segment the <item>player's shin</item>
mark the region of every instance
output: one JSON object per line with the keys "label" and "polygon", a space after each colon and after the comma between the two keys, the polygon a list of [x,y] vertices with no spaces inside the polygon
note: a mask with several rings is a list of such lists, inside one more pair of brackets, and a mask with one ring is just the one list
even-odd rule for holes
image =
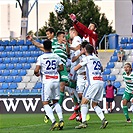
{"label": "player's shin", "polygon": [[86,121],[86,117],[88,112],[88,104],[82,104],[81,106],[81,110],[82,122],[85,122]]}
{"label": "player's shin", "polygon": [[63,119],[62,109],[59,103],[55,103],[54,108],[57,114],[60,121],[64,120]]}

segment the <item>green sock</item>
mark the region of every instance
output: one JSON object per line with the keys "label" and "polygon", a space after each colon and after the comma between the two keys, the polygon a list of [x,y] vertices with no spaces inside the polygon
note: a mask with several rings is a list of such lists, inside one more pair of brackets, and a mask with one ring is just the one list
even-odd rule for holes
{"label": "green sock", "polygon": [[74,95],[74,103],[78,103],[78,101],[76,97]]}
{"label": "green sock", "polygon": [[76,86],[76,83],[70,81],[69,83],[69,87],[74,88],[75,90]]}
{"label": "green sock", "polygon": [[127,120],[128,119],[129,119],[128,111],[128,107],[127,106],[123,106],[123,112]]}
{"label": "green sock", "polygon": [[65,96],[64,92],[60,92],[60,98],[58,102],[61,106],[62,104],[62,103],[64,99],[64,94]]}

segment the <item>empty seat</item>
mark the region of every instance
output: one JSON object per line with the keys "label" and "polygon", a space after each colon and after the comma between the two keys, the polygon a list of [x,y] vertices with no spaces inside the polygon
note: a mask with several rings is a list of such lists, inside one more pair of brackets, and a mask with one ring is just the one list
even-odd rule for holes
{"label": "empty seat", "polygon": [[103,81],[107,81],[107,75],[103,75],[103,77],[102,75]]}
{"label": "empty seat", "polygon": [[21,91],[21,95],[28,95],[30,91],[28,89],[24,89]]}
{"label": "empty seat", "polygon": [[6,46],[4,50],[5,52],[10,51],[12,51],[12,46]]}
{"label": "empty seat", "polygon": [[19,72],[18,71],[18,70],[13,69],[10,74],[12,76],[17,76]]}
{"label": "empty seat", "polygon": [[0,52],[3,52],[5,48],[3,47],[5,46],[0,46]]}
{"label": "empty seat", "polygon": [[0,76],[0,83],[6,82],[5,81],[5,77],[4,76]]}
{"label": "empty seat", "polygon": [[1,52],[0,57],[3,58],[7,57],[7,52]]}
{"label": "empty seat", "polygon": [[33,58],[34,57],[38,57],[39,55],[38,51],[30,51],[30,52]]}
{"label": "empty seat", "polygon": [[24,45],[24,40],[18,40],[17,45],[21,45],[19,46]]}
{"label": "empty seat", "polygon": [[114,68],[115,65],[114,62],[108,62],[107,65],[106,69],[107,68]]}
{"label": "empty seat", "polygon": [[36,63],[32,63],[31,70],[34,70],[36,66]]}
{"label": "empty seat", "polygon": [[15,52],[15,57],[22,57],[23,56],[23,52],[21,51],[15,51],[14,54]]}
{"label": "empty seat", "polygon": [[34,89],[41,89],[42,87],[42,83],[41,82],[37,82],[34,87]]}
{"label": "empty seat", "polygon": [[4,89],[8,89],[9,88],[9,84],[7,83],[2,83],[1,88]]}
{"label": "empty seat", "polygon": [[18,74],[20,76],[25,76],[27,72],[26,71],[26,70],[21,69]]}
{"label": "empty seat", "polygon": [[6,69],[6,64],[0,64],[0,70]]}
{"label": "empty seat", "polygon": [[126,37],[122,37],[120,41],[121,44],[125,44],[128,43],[128,38]]}
{"label": "empty seat", "polygon": [[16,52],[15,51],[17,52],[21,50],[19,49],[22,47],[18,46],[14,46],[12,51]]}
{"label": "empty seat", "polygon": [[0,59],[0,63],[3,63],[3,59],[1,57]]}
{"label": "empty seat", "polygon": [[23,69],[30,69],[31,68],[31,64],[25,63],[24,62],[22,70]]}
{"label": "empty seat", "polygon": [[111,56],[110,61],[111,62],[116,62],[118,59],[118,57],[116,56]]}
{"label": "empty seat", "polygon": [[17,63],[19,62],[19,58],[15,57],[13,58],[11,58],[11,63],[14,63],[12,64]]}
{"label": "empty seat", "polygon": [[34,70],[30,70],[32,69],[28,70],[27,71],[27,76],[31,76],[34,75]]}
{"label": "empty seat", "polygon": [[33,43],[31,41],[27,40],[26,41],[26,45],[31,45]]}
{"label": "empty seat", "polygon": [[130,37],[129,39],[129,43],[131,43],[132,45],[133,41],[133,37]]}
{"label": "empty seat", "polygon": [[10,43],[11,46],[15,46],[17,43],[17,41],[15,40],[11,40]]}
{"label": "empty seat", "polygon": [[14,78],[11,76],[9,76],[5,78],[5,81],[8,83],[10,83],[14,81]]}
{"label": "empty seat", "polygon": [[30,46],[29,47],[29,51],[33,51],[36,50],[36,46],[32,45]]}
{"label": "empty seat", "polygon": [[25,82],[26,83],[30,81],[31,77],[29,76],[24,76],[22,82]]}
{"label": "empty seat", "polygon": [[26,87],[26,83],[19,82],[21,83],[16,83],[18,84],[18,88],[16,88],[21,90],[25,88]]}
{"label": "empty seat", "polygon": [[31,55],[30,51],[23,51],[23,57],[30,57]]}
{"label": "empty seat", "polygon": [[30,95],[36,95],[40,94],[39,90],[37,89],[32,89],[30,93]]}
{"label": "empty seat", "polygon": [[31,82],[33,83],[30,82],[28,83],[27,84],[26,89],[31,89],[29,90],[33,89],[33,88],[35,84],[36,83]]}
{"label": "empty seat", "polygon": [[9,85],[9,89],[17,89],[18,86],[17,83],[12,83]]}
{"label": "empty seat", "polygon": [[14,95],[21,95],[21,90],[17,89],[14,90]]}
{"label": "empty seat", "polygon": [[27,63],[35,63],[36,61],[37,60],[33,57],[28,57],[27,59]]}
{"label": "empty seat", "polygon": [[21,82],[22,81],[22,77],[21,76],[17,76],[14,78],[14,82],[17,83]]}
{"label": "empty seat", "polygon": [[15,69],[22,69],[22,64],[18,63],[15,65]]}
{"label": "empty seat", "polygon": [[116,88],[120,88],[121,87],[121,83],[119,81],[115,81],[117,82],[113,82],[115,83],[113,84]]}
{"label": "empty seat", "polygon": [[117,80],[116,79],[116,76],[114,75],[109,75],[108,78],[108,80],[113,81]]}
{"label": "empty seat", "polygon": [[6,69],[10,70],[14,69],[14,64],[6,64]]}
{"label": "empty seat", "polygon": [[123,62],[115,62],[115,68],[118,68],[119,69],[123,67]]}
{"label": "empty seat", "polygon": [[103,74],[104,75],[109,75],[111,72],[111,70],[109,69],[104,69]]}
{"label": "empty seat", "polygon": [[22,58],[24,57],[20,58],[19,59],[19,63],[26,63],[27,62],[27,58],[26,57]]}
{"label": "empty seat", "polygon": [[132,44],[126,44],[125,50],[126,49],[132,49]]}
{"label": "empty seat", "polygon": [[10,74],[10,70],[5,70],[7,69],[3,70],[2,75],[3,76],[9,76]]}
{"label": "empty seat", "polygon": [[112,70],[111,68],[111,75],[115,75],[119,74],[119,71],[121,70],[117,69],[113,68]]}
{"label": "empty seat", "polygon": [[37,80],[38,82],[40,78],[35,76],[32,76],[30,82],[35,82],[36,84]]}
{"label": "empty seat", "polygon": [[116,75],[116,81],[121,81],[119,82],[123,81],[123,76],[119,74],[120,75]]}
{"label": "empty seat", "polygon": [[13,52],[7,52],[7,57],[15,57],[15,53]]}
{"label": "empty seat", "polygon": [[11,62],[11,58],[6,58],[8,57],[4,58],[3,63],[7,64]]}
{"label": "empty seat", "polygon": [[22,46],[20,50],[21,51],[28,51],[28,46]]}
{"label": "empty seat", "polygon": [[128,55],[126,61],[128,62],[132,62],[133,60],[133,56],[130,55],[129,57]]}

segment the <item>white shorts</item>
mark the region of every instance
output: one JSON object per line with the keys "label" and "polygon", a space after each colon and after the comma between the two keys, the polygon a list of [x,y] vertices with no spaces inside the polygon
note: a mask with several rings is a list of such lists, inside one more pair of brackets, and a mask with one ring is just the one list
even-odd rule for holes
{"label": "white shorts", "polygon": [[74,67],[73,66],[70,70],[70,72],[69,76],[70,80],[72,80],[76,81],[77,79],[77,74],[75,70],[74,71]]}
{"label": "white shorts", "polygon": [[85,78],[84,80],[85,76],[86,75],[78,75],[77,78],[77,84],[76,89],[77,93],[83,93],[85,88],[86,82]]}
{"label": "white shorts", "polygon": [[59,100],[60,96],[60,83],[57,81],[51,81],[53,82],[48,82],[44,84],[45,83],[42,84],[41,95],[42,101],[47,101],[55,99],[53,100]]}
{"label": "white shorts", "polygon": [[104,90],[103,83],[97,83],[89,86],[84,90],[83,97],[87,98],[89,101],[91,100],[95,102],[99,102],[102,101],[103,97]]}

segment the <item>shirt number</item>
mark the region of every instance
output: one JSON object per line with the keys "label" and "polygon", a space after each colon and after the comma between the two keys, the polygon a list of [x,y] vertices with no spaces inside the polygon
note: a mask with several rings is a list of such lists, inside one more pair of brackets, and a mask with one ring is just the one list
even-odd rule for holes
{"label": "shirt number", "polygon": [[95,61],[93,62],[94,68],[94,70],[100,70],[101,69],[101,65],[100,61]]}
{"label": "shirt number", "polygon": [[55,70],[56,68],[56,60],[51,60],[53,61],[47,60],[46,63],[47,65],[46,70],[52,70],[50,69]]}

